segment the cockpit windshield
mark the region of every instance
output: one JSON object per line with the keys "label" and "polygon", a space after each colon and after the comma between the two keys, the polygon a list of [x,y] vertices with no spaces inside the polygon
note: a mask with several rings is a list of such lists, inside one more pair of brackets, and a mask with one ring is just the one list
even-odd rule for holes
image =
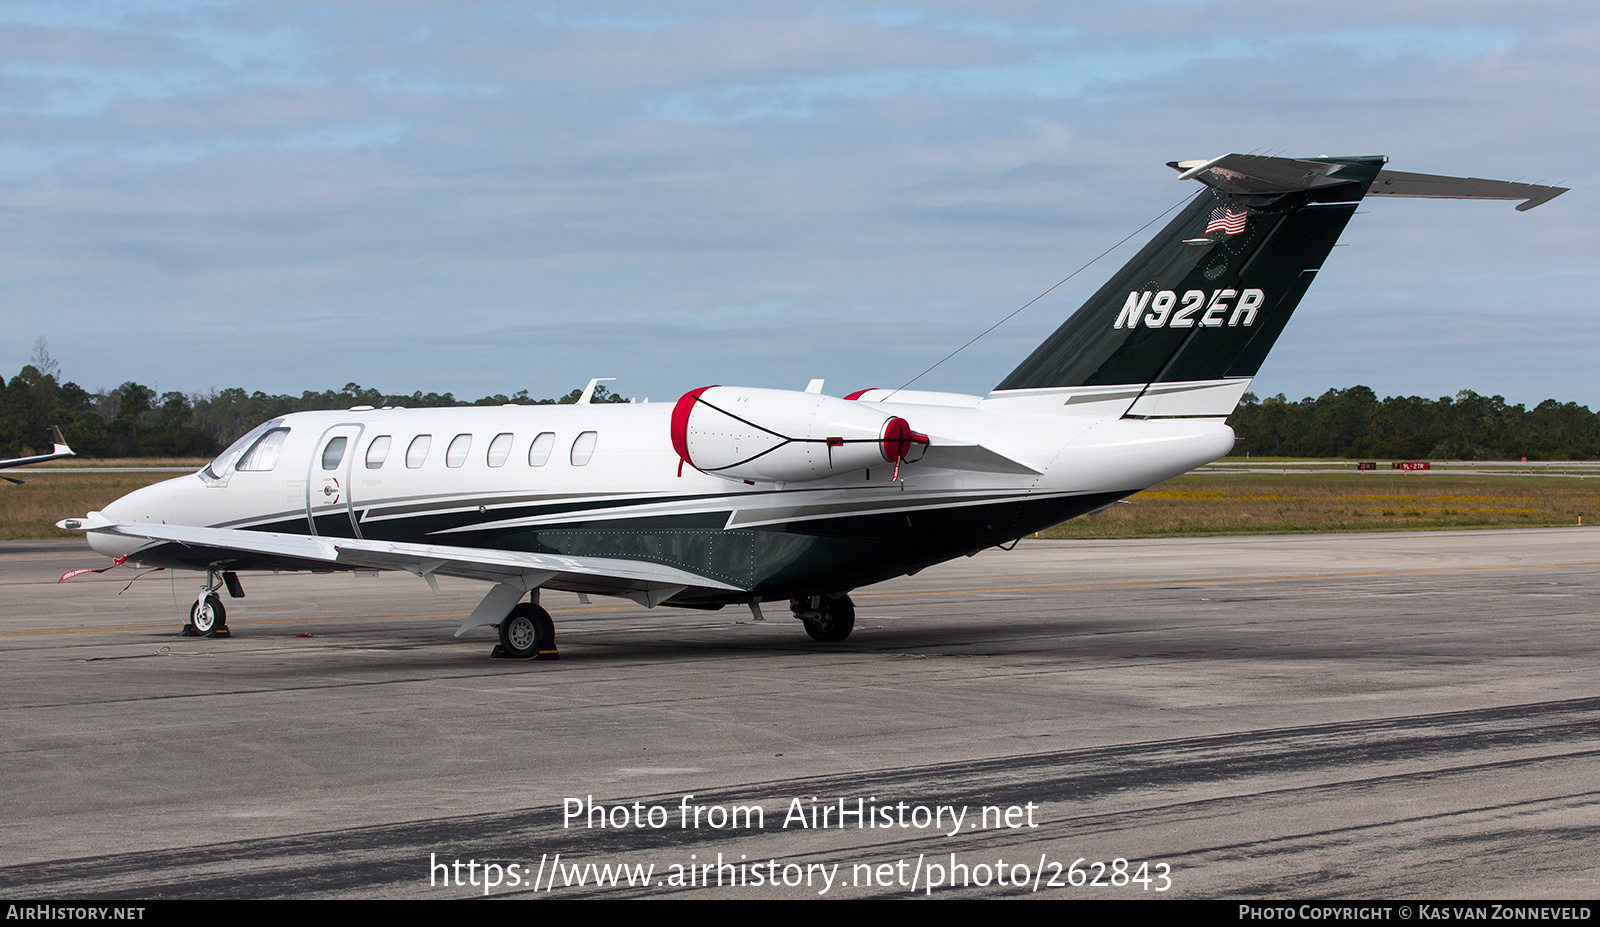
{"label": "cockpit windshield", "polygon": [[261,424],[251,430],[234,442],[201,471],[199,475],[208,482],[216,482],[222,480],[229,474],[240,455],[267,432],[281,425],[282,419],[278,418]]}

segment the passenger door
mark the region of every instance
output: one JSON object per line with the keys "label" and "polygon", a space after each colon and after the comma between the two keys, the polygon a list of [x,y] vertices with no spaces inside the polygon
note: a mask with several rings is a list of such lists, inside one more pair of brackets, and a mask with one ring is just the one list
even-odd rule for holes
{"label": "passenger door", "polygon": [[328,428],[317,442],[310,462],[307,483],[307,517],[312,535],[331,537],[360,538],[351,497],[353,467],[363,426],[356,424],[340,424]]}

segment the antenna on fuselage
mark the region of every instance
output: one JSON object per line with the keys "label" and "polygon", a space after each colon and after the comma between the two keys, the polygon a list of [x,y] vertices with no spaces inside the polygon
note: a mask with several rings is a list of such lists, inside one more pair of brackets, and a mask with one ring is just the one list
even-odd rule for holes
{"label": "antenna on fuselage", "polygon": [[617,378],[593,378],[588,383],[577,400],[575,404],[589,404],[597,386],[601,381],[613,381]]}

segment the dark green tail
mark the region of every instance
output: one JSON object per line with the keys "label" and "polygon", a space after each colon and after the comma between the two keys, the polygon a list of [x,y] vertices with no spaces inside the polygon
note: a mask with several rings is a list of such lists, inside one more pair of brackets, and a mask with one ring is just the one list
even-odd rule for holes
{"label": "dark green tail", "polygon": [[999,390],[1208,381],[1253,377],[1386,160],[1382,156],[1300,159],[1229,155],[1190,169],[1184,175],[1207,183],[1207,188],[995,389]]}
{"label": "dark green tail", "polygon": [[1520,200],[1519,211],[1531,209],[1567,191],[1563,187],[1384,170],[1384,156],[1288,158],[1232,154],[1201,163],[1170,164],[1208,187],[997,387],[996,391],[1079,387],[1140,386],[1147,395],[1159,384],[1229,381],[1240,384],[1253,377],[1364,196]]}

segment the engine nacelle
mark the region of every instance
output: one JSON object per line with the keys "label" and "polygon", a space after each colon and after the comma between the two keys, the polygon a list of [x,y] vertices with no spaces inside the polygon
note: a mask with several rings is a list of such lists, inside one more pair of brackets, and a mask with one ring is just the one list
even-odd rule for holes
{"label": "engine nacelle", "polygon": [[710,386],[690,391],[678,400],[671,417],[671,440],[681,459],[702,472],[735,480],[775,482],[796,482],[821,479],[839,474],[919,459],[929,440],[913,432],[905,419],[875,410],[869,405],[813,393],[766,389]]}

